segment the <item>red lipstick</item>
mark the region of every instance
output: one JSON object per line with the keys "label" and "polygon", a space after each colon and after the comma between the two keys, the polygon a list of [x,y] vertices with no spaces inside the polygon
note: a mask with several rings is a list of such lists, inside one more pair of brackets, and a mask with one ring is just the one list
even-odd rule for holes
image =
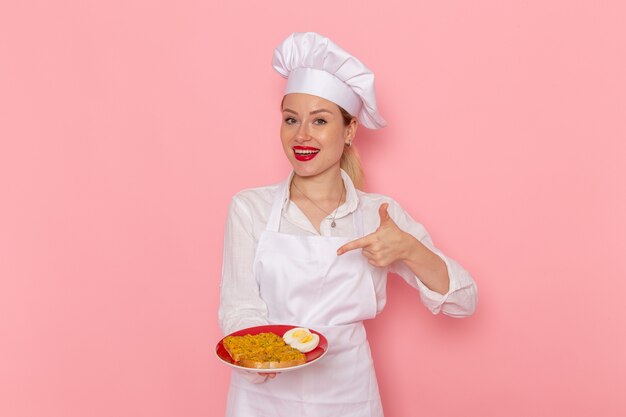
{"label": "red lipstick", "polygon": [[296,160],[301,161],[308,161],[312,159],[319,153],[320,149],[312,147],[306,146],[295,146],[291,149],[293,149]]}

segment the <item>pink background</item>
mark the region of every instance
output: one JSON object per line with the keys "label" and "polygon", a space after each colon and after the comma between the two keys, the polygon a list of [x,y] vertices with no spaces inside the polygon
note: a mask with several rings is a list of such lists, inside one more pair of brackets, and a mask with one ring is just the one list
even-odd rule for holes
{"label": "pink background", "polygon": [[390,281],[388,309],[368,326],[387,417],[426,416],[626,416],[625,382],[626,372],[625,241],[626,37],[623,1],[321,1],[314,2],[126,0],[54,1],[2,1],[0,12],[0,415],[9,417],[222,416],[230,371],[215,359],[212,348],[221,336],[216,322],[223,228],[229,197],[241,188],[280,181],[289,171],[278,141],[279,103],[284,82],[269,66],[274,46],[292,31],[314,30],[327,35],[365,61],[376,72],[380,107],[390,126],[379,132],[362,131],[357,139],[369,180],[367,189],[391,195],[428,228],[437,245],[471,271],[479,285],[479,312],[464,321],[431,315],[418,303],[418,295],[397,278]]}

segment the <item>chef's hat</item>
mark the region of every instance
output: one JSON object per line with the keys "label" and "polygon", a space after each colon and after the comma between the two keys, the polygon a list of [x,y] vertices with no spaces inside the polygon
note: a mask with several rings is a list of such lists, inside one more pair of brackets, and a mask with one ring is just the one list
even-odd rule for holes
{"label": "chef's hat", "polygon": [[361,62],[356,58],[327,38],[314,32],[294,33],[287,38],[275,49],[272,61],[273,68],[284,77],[288,79],[285,94],[294,93],[304,93],[318,96],[333,102],[345,109],[350,114],[356,116],[360,123],[367,128],[376,129],[386,126],[386,122],[378,112],[374,88],[374,74]]}

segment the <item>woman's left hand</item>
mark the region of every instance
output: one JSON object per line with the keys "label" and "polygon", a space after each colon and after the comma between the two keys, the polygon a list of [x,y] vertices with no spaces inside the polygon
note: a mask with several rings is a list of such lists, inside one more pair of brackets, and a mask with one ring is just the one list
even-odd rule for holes
{"label": "woman's left hand", "polygon": [[386,267],[399,260],[411,269],[428,288],[441,294],[446,294],[449,290],[449,278],[446,264],[442,259],[409,233],[402,231],[391,218],[387,212],[388,204],[384,203],[379,208],[380,224],[376,231],[359,239],[350,242],[337,249],[337,255],[341,255],[348,251],[361,248],[363,255],[367,258],[369,263],[377,267]]}
{"label": "woman's left hand", "polygon": [[341,255],[346,252],[356,249],[362,249],[363,255],[367,258],[369,263],[377,267],[385,267],[398,260],[402,260],[406,259],[417,241],[413,236],[401,230],[391,218],[388,213],[388,203],[383,203],[379,208],[380,224],[376,231],[363,237],[350,242],[344,245],[337,250],[337,255]]}

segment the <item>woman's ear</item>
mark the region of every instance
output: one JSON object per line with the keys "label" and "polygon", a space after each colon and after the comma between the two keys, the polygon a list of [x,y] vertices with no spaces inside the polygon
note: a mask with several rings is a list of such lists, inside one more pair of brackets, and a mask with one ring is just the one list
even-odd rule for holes
{"label": "woman's ear", "polygon": [[358,122],[356,118],[352,118],[350,122],[345,131],[345,138],[344,138],[346,143],[351,143],[354,139],[355,138],[358,127]]}

